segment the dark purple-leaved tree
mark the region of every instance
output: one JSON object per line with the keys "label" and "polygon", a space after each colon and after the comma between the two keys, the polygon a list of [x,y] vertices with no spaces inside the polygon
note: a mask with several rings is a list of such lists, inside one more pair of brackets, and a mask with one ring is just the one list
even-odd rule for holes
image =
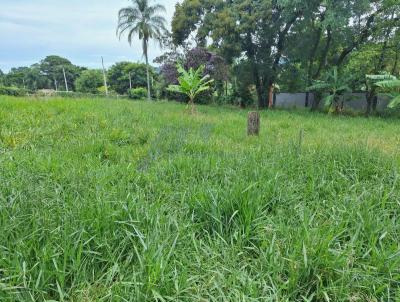
{"label": "dark purple-leaved tree", "polygon": [[203,65],[204,67],[203,76],[208,75],[214,80],[212,89],[207,92],[209,98],[216,91],[220,96],[223,92],[224,83],[228,80],[228,67],[224,59],[220,56],[204,48],[198,47],[188,50],[184,55],[180,55],[174,52],[170,52],[155,60],[155,62],[161,64],[160,72],[165,81],[166,85],[174,85],[178,83],[179,74],[177,70],[177,63],[181,63],[183,67],[187,70],[191,68],[196,69]]}

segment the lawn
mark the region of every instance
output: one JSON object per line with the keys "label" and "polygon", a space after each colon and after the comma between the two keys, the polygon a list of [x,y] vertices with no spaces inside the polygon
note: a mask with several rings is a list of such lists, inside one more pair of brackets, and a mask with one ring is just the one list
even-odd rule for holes
{"label": "lawn", "polygon": [[346,301],[400,301],[400,120],[392,119],[338,117],[300,111],[263,111],[260,137],[246,137],[246,110],[199,105],[196,116],[185,113],[185,106],[176,103],[117,100],[19,99],[0,97],[0,301]]}

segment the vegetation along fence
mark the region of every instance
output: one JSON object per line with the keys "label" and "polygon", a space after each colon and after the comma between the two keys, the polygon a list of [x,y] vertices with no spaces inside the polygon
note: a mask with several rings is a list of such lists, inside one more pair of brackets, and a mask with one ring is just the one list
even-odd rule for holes
{"label": "vegetation along fence", "polygon": [[[306,107],[306,93],[276,93],[275,98],[275,107],[280,108],[299,108]],[[365,112],[367,106],[366,97],[365,93],[350,93],[352,94],[347,94],[343,97],[343,101],[344,109],[353,110],[363,112]],[[389,103],[389,98],[384,95],[380,95],[377,100],[377,111],[384,111]],[[309,96],[308,108],[312,105],[315,99],[314,93],[310,93]],[[320,108],[323,104],[321,101]]]}

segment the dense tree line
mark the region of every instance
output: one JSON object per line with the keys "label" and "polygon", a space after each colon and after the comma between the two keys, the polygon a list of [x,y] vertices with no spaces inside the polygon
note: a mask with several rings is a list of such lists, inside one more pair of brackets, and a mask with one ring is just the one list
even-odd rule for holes
{"label": "dense tree line", "polygon": [[[176,47],[184,48],[191,43],[211,50],[223,58],[230,67],[230,84],[235,87],[231,90],[237,97],[247,99],[253,95],[259,108],[265,108],[271,104],[271,90],[278,86],[285,91],[306,91],[314,82],[328,78],[334,68],[338,69],[339,78],[351,74],[350,85],[356,91],[367,91],[368,110],[373,109],[376,93],[376,87],[368,87],[365,74],[386,72],[399,75],[400,39],[399,23],[400,9],[400,2],[392,0],[327,0],[298,0],[294,1],[278,0],[234,0],[230,1],[216,0],[185,0],[177,4],[172,23],[172,44]],[[304,102],[311,107],[308,98]]]}
{"label": "dense tree line", "polygon": [[[236,104],[242,106],[255,105],[262,109],[273,106],[274,91],[295,92],[307,92],[304,103],[313,109],[318,108],[321,100],[331,100],[336,106],[346,91],[365,92],[368,114],[376,109],[378,93],[383,90],[368,75],[385,75],[400,76],[400,2],[396,0],[241,0],[184,0],[177,4],[172,23],[172,33],[165,32],[165,21],[159,13],[165,11],[161,5],[150,6],[148,0],[133,0],[132,6],[121,9],[118,18],[118,35],[127,34],[129,43],[136,35],[142,42],[146,64],[123,62],[116,63],[106,73],[110,91],[119,94],[129,94],[130,89],[145,88],[148,96],[186,101],[185,97],[166,88],[178,83],[178,65],[186,69],[202,67],[202,74],[212,79],[211,88],[198,96],[198,101],[205,103],[211,102]],[[14,68],[6,74],[0,71],[0,85],[20,87],[32,90],[45,89],[78,91],[88,93],[103,93],[105,89],[101,70],[90,70],[72,64],[69,60],[56,56],[48,56],[40,62],[29,67]],[[152,68],[148,61],[148,43],[151,39],[159,42],[165,50],[164,54],[153,61],[159,68]],[[315,94],[314,103],[310,102],[309,91]]]}
{"label": "dense tree line", "polygon": [[[72,64],[68,59],[52,55],[29,67],[22,67],[12,68],[8,73],[4,73],[0,70],[0,86],[23,88],[32,91],[42,90],[67,91],[65,90],[86,93],[105,93],[103,75],[101,70],[89,69]],[[127,94],[129,89],[141,87],[146,87],[146,68],[145,64],[126,62],[120,62],[115,64],[107,71],[106,75],[110,91],[119,94]],[[158,76],[151,66],[148,71],[152,78]]]}

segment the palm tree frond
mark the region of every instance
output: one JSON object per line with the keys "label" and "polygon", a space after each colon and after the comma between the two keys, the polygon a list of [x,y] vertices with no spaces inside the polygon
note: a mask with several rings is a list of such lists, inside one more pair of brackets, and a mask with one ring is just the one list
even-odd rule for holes
{"label": "palm tree frond", "polygon": [[153,39],[157,41],[161,41],[161,37],[166,30],[165,27],[166,20],[161,16],[156,13],[165,13],[165,7],[159,4],[151,6],[149,4],[149,0],[132,0],[132,4],[131,6],[120,9],[118,13],[118,23],[116,33],[120,40],[122,36],[127,33],[128,43],[131,45],[135,34],[138,35],[139,39],[142,40],[143,54],[146,60],[147,86],[148,99],[151,99],[150,90],[150,82],[148,58],[148,43],[149,39]]}

